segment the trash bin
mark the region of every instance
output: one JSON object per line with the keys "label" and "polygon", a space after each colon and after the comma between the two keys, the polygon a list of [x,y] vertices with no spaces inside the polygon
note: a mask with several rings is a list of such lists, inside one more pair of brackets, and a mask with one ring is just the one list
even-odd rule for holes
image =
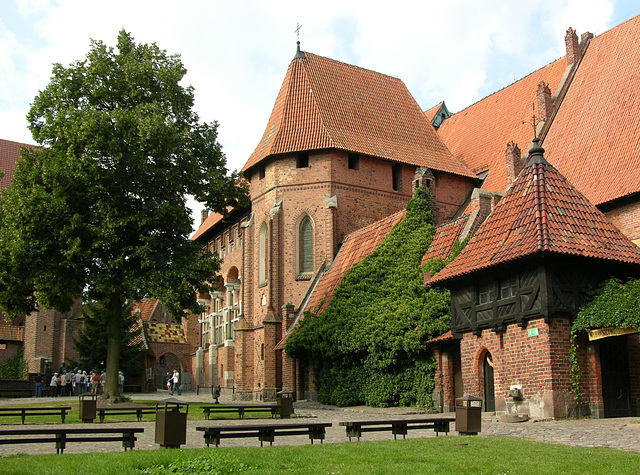
{"label": "trash bin", "polygon": [[294,400],[293,398],[294,393],[283,389],[283,390],[277,392],[277,400],[279,408],[280,416],[283,420],[285,418],[289,418],[294,412],[293,404]]}
{"label": "trash bin", "polygon": [[456,422],[456,430],[462,435],[476,435],[481,431],[482,411],[482,399],[467,395],[455,400]]}
{"label": "trash bin", "polygon": [[167,399],[167,400],[156,402],[155,444],[156,443],[163,447],[174,448],[178,448],[186,443],[187,422],[188,408],[189,404],[176,399]]}
{"label": "trash bin", "polygon": [[97,395],[92,393],[86,393],[79,396],[79,417],[83,422],[88,423],[92,423],[96,417],[97,409]]}

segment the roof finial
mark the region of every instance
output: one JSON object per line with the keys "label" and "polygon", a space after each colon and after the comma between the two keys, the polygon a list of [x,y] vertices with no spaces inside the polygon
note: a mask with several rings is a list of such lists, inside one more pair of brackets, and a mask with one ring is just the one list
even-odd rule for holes
{"label": "roof finial", "polygon": [[306,57],[305,53],[300,50],[300,37],[299,33],[302,26],[298,23],[297,22],[297,26],[294,31],[297,35],[297,49],[296,54],[293,59],[303,58],[307,58]]}
{"label": "roof finial", "polygon": [[533,127],[534,135],[534,140],[537,139],[537,126],[539,121],[536,116],[535,111],[535,103],[532,103],[532,107],[533,113],[530,122],[522,121],[522,125],[523,124],[529,123]]}

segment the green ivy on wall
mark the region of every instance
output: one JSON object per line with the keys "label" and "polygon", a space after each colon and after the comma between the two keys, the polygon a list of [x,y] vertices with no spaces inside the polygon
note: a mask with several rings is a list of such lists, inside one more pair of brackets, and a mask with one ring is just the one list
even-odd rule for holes
{"label": "green ivy on wall", "polygon": [[427,340],[445,332],[450,328],[450,297],[448,291],[425,290],[421,260],[430,245],[435,231],[429,194],[426,189],[418,188],[408,204],[405,218],[395,226],[378,248],[346,273],[325,311],[319,314],[308,311],[297,330],[288,339],[286,350],[288,354],[314,367],[316,385],[320,402],[342,406],[365,404],[378,407],[419,405],[425,407],[430,406],[433,387],[434,361],[425,344]]}
{"label": "green ivy on wall", "polygon": [[581,384],[582,376],[577,355],[579,346],[576,340],[579,333],[586,333],[593,329],[608,328],[634,328],[640,330],[640,279],[631,279],[623,283],[620,279],[612,278],[603,283],[599,288],[588,294],[588,301],[580,310],[577,317],[572,325],[571,336],[570,360],[572,365],[572,392],[577,403],[582,402],[582,388]]}

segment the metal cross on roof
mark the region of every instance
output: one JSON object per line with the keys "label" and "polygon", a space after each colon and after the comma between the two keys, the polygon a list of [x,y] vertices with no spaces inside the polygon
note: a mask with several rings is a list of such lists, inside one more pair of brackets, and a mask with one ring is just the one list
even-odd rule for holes
{"label": "metal cross on roof", "polygon": [[295,30],[294,31],[297,35],[297,40],[299,43],[300,38],[299,37],[299,33],[302,26],[298,23],[297,22],[297,26]]}

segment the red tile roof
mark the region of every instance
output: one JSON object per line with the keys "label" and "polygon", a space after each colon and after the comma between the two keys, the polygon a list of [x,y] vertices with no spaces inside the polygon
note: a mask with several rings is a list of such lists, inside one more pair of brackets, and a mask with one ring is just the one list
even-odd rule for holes
{"label": "red tile roof", "polygon": [[422,264],[424,264],[428,259],[437,258],[445,260],[449,257],[454,244],[460,239],[460,236],[469,218],[469,215],[465,215],[455,220],[440,226],[436,228],[433,239],[429,248],[423,257]]}
{"label": "red tile roof", "polygon": [[134,314],[138,310],[140,310],[140,314],[139,316],[141,320],[146,322],[150,320],[159,302],[157,299],[151,298],[147,298],[140,302],[136,302],[133,307]]}
{"label": "red tile roof", "polygon": [[630,241],[606,219],[604,215],[579,192],[551,165],[543,158],[544,149],[538,148],[530,150],[532,159],[490,215],[471,239],[461,254],[431,280],[432,284],[539,253],[547,253],[571,255],[629,263],[640,264],[640,249]]}
{"label": "red tile roof", "polygon": [[333,148],[407,164],[426,167],[463,176],[476,177],[463,163],[454,158],[439,138],[402,81],[396,78],[312,54],[307,52],[304,58],[296,58],[291,62],[264,133],[257,147],[242,170],[247,171],[269,156],[300,151]]}
{"label": "red tile roof", "polygon": [[[196,240],[203,235],[216,224],[221,221],[224,217],[222,214],[211,212],[205,220],[200,226],[196,232],[190,239],[195,241]],[[229,213],[231,210],[231,208],[228,208]]]}
{"label": "red tile roof", "polygon": [[13,177],[16,163],[20,156],[20,151],[21,147],[34,147],[31,145],[25,144],[2,139],[0,139],[0,172],[4,173],[4,177],[0,179],[0,190],[9,186]]}
{"label": "red tile roof", "polygon": [[603,204],[640,191],[640,75],[638,71],[640,64],[640,15],[592,39],[568,92],[544,141],[547,159],[578,189],[595,205]]}
{"label": "red tile roof", "polygon": [[449,330],[449,331],[445,333],[426,342],[426,344],[439,343],[441,343],[447,341],[451,341],[455,339],[453,335],[451,330]]}
{"label": "red tile roof", "polygon": [[476,173],[490,171],[481,188],[491,192],[503,193],[508,186],[505,152],[508,142],[513,141],[524,151],[528,149],[534,134],[531,119],[534,113],[532,105],[537,103],[537,86],[543,81],[549,84],[551,91],[555,91],[567,66],[566,59],[562,58],[556,61],[453,115],[442,123],[437,133],[456,158],[462,161]]}
{"label": "red tile roof", "polygon": [[359,230],[347,235],[330,269],[325,272],[318,283],[308,303],[306,308],[318,312],[323,311],[330,301],[337,287],[347,271],[357,263],[362,261],[365,257],[372,253],[385,238],[396,224],[405,217],[406,209],[396,213]]}

